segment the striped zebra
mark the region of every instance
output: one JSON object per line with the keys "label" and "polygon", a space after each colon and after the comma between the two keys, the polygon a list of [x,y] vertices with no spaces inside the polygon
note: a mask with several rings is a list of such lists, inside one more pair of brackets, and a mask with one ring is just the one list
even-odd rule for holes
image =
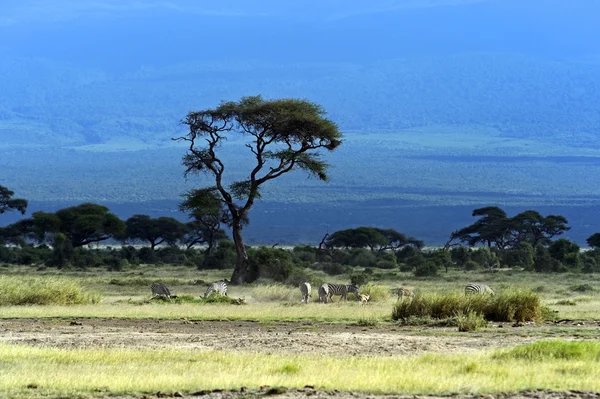
{"label": "striped zebra", "polygon": [[327,283],[329,292],[328,297],[333,303],[333,296],[340,295],[340,302],[342,299],[347,300],[347,294],[350,292],[354,293],[357,298],[360,298],[360,294],[359,290],[356,286],[350,285],[339,284],[335,284]]}
{"label": "striped zebra", "polygon": [[465,286],[465,294],[487,294],[494,295],[494,292],[488,285],[475,283],[470,283]]}
{"label": "striped zebra", "polygon": [[151,286],[152,295],[153,297],[166,298],[170,299],[171,298],[171,294],[168,288],[167,287],[160,283],[153,283]]}
{"label": "striped zebra", "polygon": [[306,282],[302,282],[304,283],[300,283],[299,287],[301,292],[302,298],[301,302],[304,303],[308,304],[311,296],[311,287],[310,283]]}
{"label": "striped zebra", "polygon": [[218,282],[212,283],[208,285],[206,291],[204,295],[204,299],[208,297],[214,293],[218,295],[225,296],[227,296],[227,285],[224,281],[220,281]]}
{"label": "striped zebra", "polygon": [[320,286],[318,290],[319,298],[320,302],[325,304],[328,303],[329,292],[329,288],[328,284],[324,284]]}
{"label": "striped zebra", "polygon": [[409,288],[403,287],[396,289],[397,297],[398,295],[398,300],[402,300],[405,297],[412,299],[414,299],[415,295],[413,291]]}

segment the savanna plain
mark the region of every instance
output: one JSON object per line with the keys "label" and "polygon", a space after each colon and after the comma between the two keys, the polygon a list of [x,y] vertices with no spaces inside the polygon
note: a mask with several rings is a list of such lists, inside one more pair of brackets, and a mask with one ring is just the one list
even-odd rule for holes
{"label": "savanna plain", "polygon": [[[319,304],[315,287],[309,304],[302,304],[299,288],[269,283],[230,287],[227,301],[202,301],[206,283],[229,277],[231,271],[201,271],[185,266],[137,266],[122,272],[61,270],[4,265],[1,270],[0,345],[0,396],[10,398],[133,397],[291,397],[444,396],[475,397],[486,394],[498,397],[596,397],[600,389],[600,309],[600,276],[579,274],[544,275],[510,270],[495,273],[452,271],[427,280],[408,273],[385,271],[375,272],[370,283],[360,288],[371,295],[371,301],[363,305],[350,294],[345,302],[334,296],[335,303]],[[516,289],[538,298],[540,307],[532,315],[508,321],[486,321],[467,311],[446,317],[402,316],[401,312],[432,302],[463,302],[465,284],[475,281],[487,283],[495,289],[498,298]],[[63,295],[62,305],[9,305],[11,298],[33,294],[40,296]],[[167,285],[176,299],[152,299],[150,286],[155,280]],[[415,290],[415,298],[398,300],[392,289],[403,286]],[[343,282],[346,276],[327,277],[330,282]],[[471,320],[474,328],[464,328]]]}

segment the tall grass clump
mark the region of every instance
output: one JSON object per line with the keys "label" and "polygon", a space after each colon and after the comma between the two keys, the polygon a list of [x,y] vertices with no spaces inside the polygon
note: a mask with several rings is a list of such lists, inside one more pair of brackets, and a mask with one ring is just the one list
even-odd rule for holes
{"label": "tall grass clump", "polygon": [[78,282],[73,279],[54,277],[32,277],[0,276],[0,306],[21,305],[68,305],[98,303],[101,296],[84,293]]}
{"label": "tall grass clump", "polygon": [[515,347],[507,350],[504,350],[494,355],[495,359],[512,360],[543,361],[563,360],[584,361],[600,361],[600,343],[596,342],[582,341],[577,341],[552,340],[548,341],[540,341]]}
{"label": "tall grass clump", "polygon": [[480,314],[488,321],[529,321],[542,320],[542,308],[540,299],[538,294],[531,291],[519,290],[509,290],[495,296],[485,295],[467,295],[455,293],[444,295],[435,293],[427,294],[419,294],[411,301],[399,301],[393,308],[392,316],[393,320],[405,320],[409,318],[417,318],[428,317],[436,319],[444,319],[454,317],[460,314],[466,314],[473,312]]}
{"label": "tall grass clump", "polygon": [[482,314],[472,311],[466,313],[460,313],[456,315],[456,323],[458,327],[458,332],[469,332],[478,331],[483,328],[487,327],[488,322],[487,321]]}
{"label": "tall grass clump", "polygon": [[[259,285],[252,289],[252,296],[256,301],[261,302],[299,302],[301,294],[298,288],[288,286],[280,284],[273,284],[271,285]],[[313,286],[312,294],[313,300],[318,294],[314,286]]]}
{"label": "tall grass clump", "polygon": [[[374,283],[369,283],[359,288],[360,294],[367,294],[370,296],[369,301],[372,302],[382,302],[388,300],[390,297],[390,293],[388,288],[382,285],[372,284]],[[349,294],[348,298],[355,296],[353,294]]]}

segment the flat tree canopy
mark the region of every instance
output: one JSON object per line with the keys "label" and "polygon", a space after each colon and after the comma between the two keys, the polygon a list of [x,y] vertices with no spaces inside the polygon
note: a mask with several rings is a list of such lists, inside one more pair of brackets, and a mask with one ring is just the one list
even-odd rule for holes
{"label": "flat tree canopy", "polygon": [[[224,102],[214,109],[190,112],[182,123],[189,127],[189,134],[174,139],[188,143],[188,150],[182,161],[186,169],[185,175],[200,173],[211,176],[215,185],[205,188],[214,190],[229,212],[237,257],[236,265],[231,280],[235,284],[250,282],[258,277],[257,270],[251,270],[241,234],[243,223],[256,199],[260,198],[260,186],[293,170],[300,170],[323,181],[328,181],[327,169],[329,165],[322,160],[318,151],[322,149],[333,151],[340,145],[342,136],[335,123],[325,117],[325,112],[320,105],[305,100],[291,99],[265,100],[260,96],[244,97],[238,102]],[[247,176],[241,180],[231,180],[225,173],[226,167],[220,152],[221,147],[233,136],[240,136],[245,139],[246,157],[251,160]]]}
{"label": "flat tree canopy", "polygon": [[53,236],[57,234],[62,234],[71,244],[74,248],[97,242],[103,241],[116,236],[122,236],[126,227],[124,222],[119,219],[115,214],[110,213],[108,208],[101,205],[89,203],[88,203],[61,209],[55,213],[35,212],[32,216],[34,229],[41,242],[49,238],[47,236]]}
{"label": "flat tree canopy", "polygon": [[4,213],[11,210],[18,210],[21,214],[25,214],[28,204],[27,200],[23,199],[13,199],[14,192],[3,186],[0,186],[0,214]]}
{"label": "flat tree canopy", "polygon": [[171,246],[176,245],[179,240],[182,239],[186,232],[186,228],[184,224],[173,218],[169,217],[150,218],[150,216],[137,214],[132,216],[125,222],[126,228],[123,239],[124,241],[133,240],[147,241],[151,246],[151,250],[154,250],[156,246],[165,243]]}

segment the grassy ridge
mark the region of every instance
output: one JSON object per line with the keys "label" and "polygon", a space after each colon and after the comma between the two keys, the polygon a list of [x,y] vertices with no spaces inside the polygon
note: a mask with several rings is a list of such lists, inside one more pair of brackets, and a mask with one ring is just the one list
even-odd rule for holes
{"label": "grassy ridge", "polygon": [[529,389],[580,390],[600,390],[600,364],[595,357],[556,357],[543,355],[558,351],[584,352],[592,345],[597,356],[600,344],[592,343],[555,341],[536,351],[543,354],[532,368],[530,360],[519,355],[518,350],[530,351],[531,345],[514,350],[458,355],[424,355],[411,357],[299,355],[295,354],[278,355],[241,352],[191,352],[187,350],[140,350],[117,348],[89,349],[71,349],[37,348],[13,345],[0,345],[0,361],[3,365],[3,377],[0,381],[0,394],[4,397],[31,397],[49,395],[72,396],[84,394],[105,395],[164,392],[189,392],[216,388],[233,389],[245,386],[253,390],[263,385],[294,387],[313,385],[318,389],[354,390],[375,393],[443,394],[452,393],[484,393],[507,392]]}

